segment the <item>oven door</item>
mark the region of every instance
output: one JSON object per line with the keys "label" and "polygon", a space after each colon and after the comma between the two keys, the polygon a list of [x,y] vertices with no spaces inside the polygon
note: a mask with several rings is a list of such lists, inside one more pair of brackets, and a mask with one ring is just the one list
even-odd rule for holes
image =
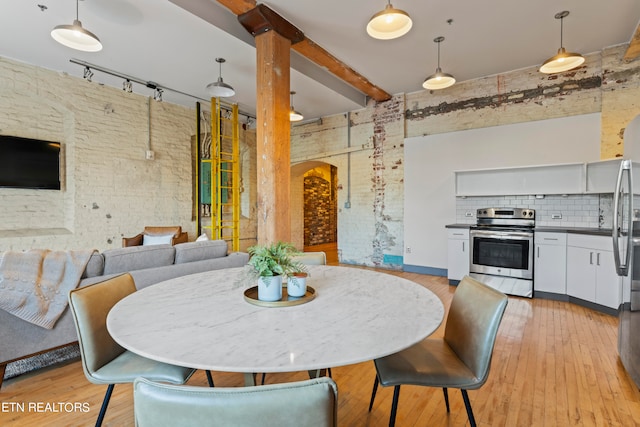
{"label": "oven door", "polygon": [[533,280],[533,231],[520,231],[501,229],[471,229],[470,234],[471,245],[470,266],[469,272]]}

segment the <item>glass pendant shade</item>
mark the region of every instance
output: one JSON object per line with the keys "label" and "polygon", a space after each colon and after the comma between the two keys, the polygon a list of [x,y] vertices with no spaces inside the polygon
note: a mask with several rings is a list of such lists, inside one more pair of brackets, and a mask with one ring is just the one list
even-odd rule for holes
{"label": "glass pendant shade", "polygon": [[219,76],[217,81],[209,84],[205,87],[211,97],[221,98],[230,97],[235,95],[235,91],[231,85],[224,83],[221,73],[222,62],[223,63],[227,61],[223,58],[214,58],[219,64]]}
{"label": "glass pendant shade", "polygon": [[394,39],[405,35],[412,27],[412,21],[410,17],[405,11],[393,8],[393,6],[389,2],[383,11],[381,11],[372,16],[366,28],[368,35],[374,38],[385,40]]}
{"label": "glass pendant shade", "polygon": [[555,19],[560,19],[561,23],[560,40],[560,47],[556,55],[546,60],[539,69],[540,72],[547,74],[552,74],[567,71],[577,67],[584,63],[585,59],[582,55],[577,53],[567,52],[563,46],[563,19],[569,15],[569,11],[563,11],[555,14]]}
{"label": "glass pendant shade", "polygon": [[422,86],[426,89],[430,90],[434,90],[443,89],[452,86],[456,81],[452,75],[447,73],[443,73],[439,67],[438,67],[435,73],[425,79]]}
{"label": "glass pendant shade", "polygon": [[101,50],[103,46],[98,37],[91,32],[83,28],[81,22],[76,18],[71,25],[57,25],[51,32],[52,38],[61,44],[70,48],[87,52],[97,52]]}

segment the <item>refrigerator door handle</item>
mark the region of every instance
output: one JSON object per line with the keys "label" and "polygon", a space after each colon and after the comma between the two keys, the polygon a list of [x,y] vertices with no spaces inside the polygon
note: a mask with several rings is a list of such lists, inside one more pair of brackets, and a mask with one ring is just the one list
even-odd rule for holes
{"label": "refrigerator door handle", "polygon": [[[633,211],[632,198],[633,196],[631,170],[631,160],[622,160],[619,170],[614,195],[614,205],[612,234],[613,240],[613,252],[617,275],[622,276],[627,276],[629,268],[632,240],[632,218]],[[627,244],[624,263],[622,262],[620,254],[619,237],[621,233],[619,220],[623,178],[626,170],[626,175],[630,199],[628,205],[628,221],[626,233]]]}

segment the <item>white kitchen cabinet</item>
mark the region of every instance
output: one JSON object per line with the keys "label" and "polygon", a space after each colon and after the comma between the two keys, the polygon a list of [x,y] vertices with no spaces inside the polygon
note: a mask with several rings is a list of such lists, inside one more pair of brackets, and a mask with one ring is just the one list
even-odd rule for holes
{"label": "white kitchen cabinet", "polygon": [[[614,159],[595,162],[586,163],[586,193],[614,193],[618,173],[622,159]],[[640,174],[635,173],[633,177],[634,179],[634,188],[640,188]],[[633,162],[633,167],[636,171],[640,169],[640,164]]]}
{"label": "white kitchen cabinet", "polygon": [[622,283],[621,279],[616,273],[612,250],[611,238],[607,236],[601,236],[570,234],[567,239],[567,295],[612,308],[617,309],[621,301],[621,289]]}
{"label": "white kitchen cabinet", "polygon": [[573,164],[559,164],[492,169],[459,171],[455,171],[455,190],[456,196],[481,196],[514,195],[557,194],[579,194],[584,192],[585,168],[583,162]]}
{"label": "white kitchen cabinet", "polygon": [[567,233],[536,232],[534,238],[534,291],[546,292],[563,295],[567,294],[566,277],[567,253]]}
{"label": "white kitchen cabinet", "polygon": [[460,281],[465,275],[469,274],[469,258],[470,254],[469,245],[469,230],[464,228],[447,228],[448,238],[447,276],[450,281]]}

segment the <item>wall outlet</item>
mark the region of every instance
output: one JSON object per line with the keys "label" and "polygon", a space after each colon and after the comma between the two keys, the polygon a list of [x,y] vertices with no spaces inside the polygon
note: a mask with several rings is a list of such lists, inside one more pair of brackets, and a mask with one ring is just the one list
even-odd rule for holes
{"label": "wall outlet", "polygon": [[155,156],[155,155],[154,151],[150,150],[147,150],[145,154],[145,159],[148,160],[154,160]]}
{"label": "wall outlet", "polygon": [[472,217],[474,216],[473,213],[474,212],[468,211],[466,212],[465,213],[465,217]]}
{"label": "wall outlet", "polygon": [[406,253],[411,253],[411,247],[406,247]]}
{"label": "wall outlet", "polygon": [[553,213],[555,214],[551,214],[551,218],[554,219],[562,219],[562,214],[560,213]]}

